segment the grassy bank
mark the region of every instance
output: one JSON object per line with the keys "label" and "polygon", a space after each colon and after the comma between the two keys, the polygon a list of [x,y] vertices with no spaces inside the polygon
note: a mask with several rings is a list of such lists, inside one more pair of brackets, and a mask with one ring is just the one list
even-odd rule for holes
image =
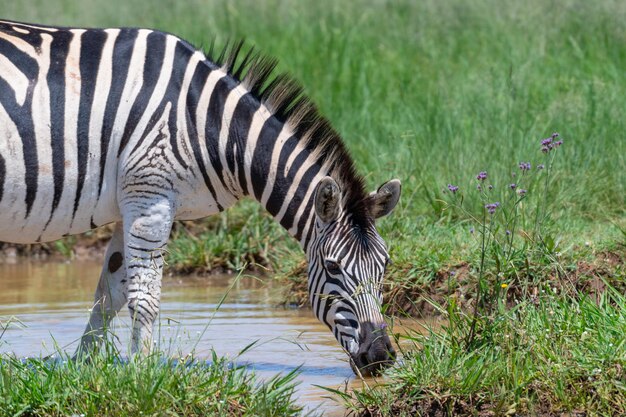
{"label": "grassy bank", "polygon": [[299,415],[301,407],[295,405],[293,395],[295,373],[279,376],[264,382],[259,381],[243,368],[237,368],[214,356],[211,364],[201,361],[194,363],[189,357],[177,362],[167,359],[157,353],[142,358],[136,357],[127,362],[113,352],[92,357],[89,363],[75,362],[64,356],[63,360],[19,359],[4,355],[0,356],[0,416],[103,416],[164,416],[169,415],[202,416],[214,415],[225,416],[284,416]]}
{"label": "grassy bank", "polygon": [[528,416],[617,416],[626,414],[626,347],[624,336],[626,332],[626,300],[618,291],[607,292],[596,300],[571,298],[545,293],[532,302],[525,302],[509,309],[502,308],[492,317],[479,324],[479,336],[469,348],[464,344],[473,318],[455,309],[450,309],[444,314],[449,321],[446,326],[423,335],[408,336],[413,346],[405,354],[404,361],[389,372],[388,384],[359,391],[344,397],[348,405],[360,416],[411,416],[415,415],[442,416],[502,416],[507,415]]}

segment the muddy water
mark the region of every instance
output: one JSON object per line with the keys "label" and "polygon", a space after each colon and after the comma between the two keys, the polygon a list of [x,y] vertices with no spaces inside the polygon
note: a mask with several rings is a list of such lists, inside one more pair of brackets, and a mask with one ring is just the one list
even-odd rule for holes
{"label": "muddy water", "polygon": [[[342,415],[343,411],[338,404],[327,398],[329,394],[314,385],[321,385],[334,388],[358,386],[362,383],[355,379],[343,353],[327,328],[319,323],[308,309],[292,310],[276,307],[280,289],[255,277],[214,276],[192,277],[169,277],[164,280],[160,318],[155,334],[161,349],[173,355],[185,354],[195,349],[196,357],[210,357],[211,349],[239,363],[246,363],[262,377],[268,377],[280,372],[286,373],[300,366],[298,393],[299,400],[307,409],[322,412],[326,415]],[[0,352],[11,352],[21,357],[54,354],[56,345],[69,352],[73,352],[84,329],[100,269],[97,263],[68,263],[52,264],[23,262],[16,264],[0,264],[0,320],[4,325],[11,316],[19,320],[9,327],[0,341]],[[125,308],[115,321],[113,328],[123,351],[128,347],[130,319]],[[252,343],[256,344],[240,356],[239,352]],[[217,308],[226,293],[226,300]]]}

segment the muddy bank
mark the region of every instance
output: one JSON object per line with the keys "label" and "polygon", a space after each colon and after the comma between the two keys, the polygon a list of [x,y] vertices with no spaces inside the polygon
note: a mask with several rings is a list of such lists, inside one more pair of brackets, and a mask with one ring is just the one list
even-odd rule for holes
{"label": "muddy bank", "polygon": [[[586,248],[574,249],[554,263],[540,259],[527,259],[506,274],[492,267],[486,271],[486,278],[496,286],[504,286],[507,303],[513,305],[521,299],[535,299],[543,290],[566,294],[580,292],[596,297],[603,293],[606,284],[626,292],[626,284],[623,280],[626,257],[626,247],[618,244],[610,248],[594,252]],[[470,308],[474,300],[478,272],[475,263],[467,262],[444,263],[435,271],[420,268],[419,259],[412,262],[398,262],[389,268],[384,285],[384,296],[387,314],[398,316],[425,317],[439,314],[438,305],[444,309],[451,297],[459,306]],[[197,263],[178,262],[181,253],[187,250],[202,252],[200,244],[190,247],[176,244],[192,235],[194,242],[201,242],[201,233],[207,229],[207,222],[181,222],[176,224],[172,233],[172,246],[178,253],[170,252],[165,275],[194,276],[211,276],[217,273],[234,273],[240,270],[233,265],[245,265],[246,270],[265,275],[271,273],[285,288],[281,304],[291,307],[308,306],[307,266],[301,253],[287,251],[279,258],[272,259],[259,251],[248,254],[237,254],[250,262],[233,263],[227,255],[213,262]],[[68,237],[55,242],[25,245],[0,243],[0,263],[16,263],[26,259],[40,261],[62,261],[69,260],[102,262],[112,230],[110,225],[81,235]],[[277,247],[265,245],[264,252],[276,251]]]}

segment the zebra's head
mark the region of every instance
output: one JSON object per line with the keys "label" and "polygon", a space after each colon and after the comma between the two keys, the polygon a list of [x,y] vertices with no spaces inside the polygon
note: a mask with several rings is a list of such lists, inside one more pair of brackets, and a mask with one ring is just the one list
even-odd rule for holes
{"label": "zebra's head", "polygon": [[390,213],[398,202],[401,188],[399,180],[392,180],[382,185],[376,192],[372,192],[365,200],[357,203],[359,214],[350,209],[355,206],[348,201],[349,193],[342,191],[337,183],[330,177],[324,177],[317,186],[314,199],[316,234],[307,254],[309,265],[309,291],[311,305],[318,319],[329,327],[336,338],[349,355],[351,364],[355,372],[365,376],[379,373],[394,362],[396,355],[386,331],[386,324],[381,313],[382,301],[382,280],[389,258],[385,244],[375,228],[374,220]]}

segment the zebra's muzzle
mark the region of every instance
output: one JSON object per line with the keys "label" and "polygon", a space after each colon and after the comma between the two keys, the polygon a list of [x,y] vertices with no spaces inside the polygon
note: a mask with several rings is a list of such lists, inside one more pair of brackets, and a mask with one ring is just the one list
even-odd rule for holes
{"label": "zebra's muzzle", "polygon": [[355,373],[365,377],[368,376],[375,376],[381,374],[384,369],[390,366],[395,362],[396,352],[391,343],[386,331],[386,326],[377,325],[367,322],[362,324],[360,332],[361,340],[359,351],[355,354],[351,354],[351,364]]}

